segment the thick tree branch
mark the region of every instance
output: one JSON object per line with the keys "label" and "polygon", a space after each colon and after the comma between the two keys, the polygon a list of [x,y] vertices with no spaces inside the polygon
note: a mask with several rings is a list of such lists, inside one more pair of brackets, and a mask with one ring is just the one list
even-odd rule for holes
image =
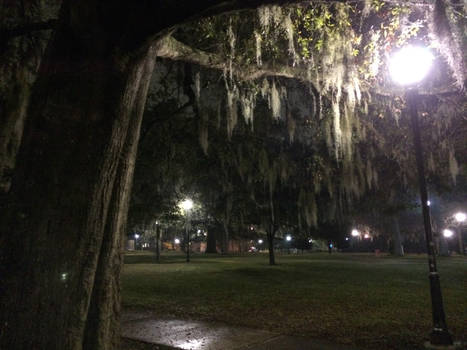
{"label": "thick tree branch", "polygon": [[[171,36],[167,36],[160,40],[157,53],[158,57],[165,58],[177,61],[182,61],[199,65],[207,68],[223,70],[227,67],[227,63],[224,58],[214,53],[209,53],[189,46],[177,40]],[[265,77],[280,77],[298,80],[308,84],[312,84],[316,88],[323,84],[318,84],[316,77],[310,79],[306,68],[298,66],[293,67],[284,65],[274,65],[264,62],[262,66],[252,65],[235,70],[234,74],[240,81],[249,81]],[[362,90],[371,92],[377,95],[389,97],[396,95],[404,95],[404,89],[395,87],[383,89],[381,87],[369,86],[364,86]],[[419,95],[426,95],[447,96],[460,94],[463,93],[454,87],[456,86],[450,86],[427,90],[420,89]],[[320,94],[322,92],[317,89]]]}
{"label": "thick tree branch", "polygon": [[[213,53],[208,53],[189,46],[181,42],[170,36],[168,36],[160,40],[157,53],[158,57],[187,62],[213,69],[218,69],[222,70],[227,67],[227,63],[223,57]],[[253,65],[241,69],[237,69],[234,73],[240,80],[245,81],[253,80],[268,76],[282,77],[301,80],[311,83],[316,86],[316,81],[308,81],[306,69],[299,67],[293,67],[281,65],[273,65],[266,63],[261,66]]]}

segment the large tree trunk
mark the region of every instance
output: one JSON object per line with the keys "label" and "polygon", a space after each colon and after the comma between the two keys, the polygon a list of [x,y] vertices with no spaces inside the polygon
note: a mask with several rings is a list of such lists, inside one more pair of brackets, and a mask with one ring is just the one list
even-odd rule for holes
{"label": "large tree trunk", "polygon": [[[137,92],[134,106],[121,160],[117,171],[116,182],[112,195],[109,214],[104,233],[104,237],[95,278],[93,293],[86,323],[84,350],[94,350],[118,349],[120,337],[120,276],[123,259],[123,243],[134,169],[144,107],[155,60],[155,49],[150,47],[147,57],[143,63],[142,79]],[[156,225],[157,255],[157,261],[159,262],[160,225]]]}
{"label": "large tree trunk", "polygon": [[[2,279],[0,325],[0,349],[83,349],[112,348],[118,335],[117,319],[119,304],[119,282],[121,235],[125,223],[129,186],[131,181],[140,122],[153,60],[148,49],[129,54],[114,49],[115,45],[103,32],[91,38],[79,36],[68,26],[70,11],[65,8],[64,25],[55,37],[42,67],[32,98],[15,176],[2,219],[0,242],[0,266]],[[88,333],[84,342],[85,328]]]}
{"label": "large tree trunk", "polygon": [[393,239],[394,249],[393,254],[397,256],[404,256],[404,250],[403,248],[401,236],[399,224],[399,220],[397,216],[393,216],[392,221],[393,219]]}
{"label": "large tree trunk", "polygon": [[0,0],[0,139],[0,194],[8,192],[10,185],[12,173],[15,165],[17,152],[20,145],[31,88],[36,78],[36,74],[51,30],[30,32],[26,35],[13,37],[1,35],[1,30],[8,30],[12,31],[23,28],[25,24],[43,22],[57,17],[61,1],[52,1],[26,0],[20,1]]}
{"label": "large tree trunk", "polygon": [[230,239],[228,223],[227,224],[224,220],[223,225],[223,233],[222,238],[221,253],[224,254],[228,254],[229,250],[229,243]]}
{"label": "large tree trunk", "polygon": [[159,263],[160,263],[161,242],[161,229],[160,225],[156,223],[156,235],[155,239],[156,247],[156,262]]}
{"label": "large tree trunk", "polygon": [[269,255],[269,265],[276,265],[275,261],[274,244],[275,233],[275,229],[274,225],[271,224],[267,232],[268,247]]}
{"label": "large tree trunk", "polygon": [[217,254],[216,239],[217,229],[216,231],[217,226],[213,225],[211,225],[208,227],[207,236],[207,243],[206,250],[205,252],[209,254]]}
{"label": "large tree trunk", "polygon": [[446,239],[442,233],[438,235],[439,250],[438,254],[442,256],[449,256],[449,250],[448,243]]}

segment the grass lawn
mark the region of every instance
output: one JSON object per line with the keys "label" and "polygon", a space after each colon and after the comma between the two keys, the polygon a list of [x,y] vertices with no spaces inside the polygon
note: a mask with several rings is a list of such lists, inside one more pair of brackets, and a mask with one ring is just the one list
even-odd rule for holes
{"label": "grass lawn", "polygon": [[[126,255],[123,276],[123,307],[152,309],[160,316],[224,322],[230,324],[264,329],[284,334],[314,337],[371,349],[420,349],[431,328],[431,307],[429,289],[427,261],[425,255],[397,258],[384,256],[320,253],[299,255],[281,255],[277,256],[278,266],[269,266],[266,254],[232,257],[194,255],[190,263],[186,264],[182,255],[162,256],[162,264],[154,264],[151,253],[138,252]],[[459,339],[467,334],[467,259],[463,257],[439,258],[438,263],[449,330]]]}

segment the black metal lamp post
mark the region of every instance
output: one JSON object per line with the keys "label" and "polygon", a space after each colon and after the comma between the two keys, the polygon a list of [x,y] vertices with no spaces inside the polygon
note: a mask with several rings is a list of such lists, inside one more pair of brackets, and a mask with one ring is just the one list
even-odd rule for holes
{"label": "black metal lamp post", "polygon": [[406,96],[410,114],[417,168],[420,194],[422,209],[428,258],[430,287],[432,307],[433,325],[433,329],[430,335],[430,343],[434,345],[452,345],[453,341],[452,337],[448,330],[446,322],[439,277],[437,270],[436,258],[434,246],[433,237],[430,214],[428,203],[428,198],[425,174],[423,158],[423,150],[421,142],[420,128],[418,116],[417,103],[417,91],[414,89],[407,92]]}
{"label": "black metal lamp post", "polygon": [[[409,114],[410,114],[419,185],[428,258],[431,301],[432,305],[433,328],[430,334],[430,342],[429,346],[433,347],[440,346],[449,347],[453,345],[453,340],[451,335],[448,330],[445,318],[439,275],[437,269],[430,214],[428,203],[428,198],[423,159],[423,151],[421,142],[420,129],[417,106],[418,102],[418,96],[416,88],[412,86],[406,93]],[[433,57],[429,51],[420,47],[412,47],[410,46],[403,49],[394,55],[391,64],[390,69],[393,79],[398,83],[402,85],[413,86],[422,80],[430,69]]]}

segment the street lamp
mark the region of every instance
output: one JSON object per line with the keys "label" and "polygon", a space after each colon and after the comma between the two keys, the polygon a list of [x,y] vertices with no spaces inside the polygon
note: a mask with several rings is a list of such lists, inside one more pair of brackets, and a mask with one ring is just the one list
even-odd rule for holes
{"label": "street lamp", "polygon": [[186,263],[190,262],[190,240],[188,224],[190,211],[193,207],[193,201],[190,199],[186,199],[180,203],[180,207],[183,209],[185,216],[185,222],[186,252]]}
{"label": "street lamp", "polygon": [[459,212],[455,214],[454,217],[457,222],[461,223],[465,221],[466,221],[467,217],[467,215],[465,213]]}
{"label": "street lamp", "polygon": [[454,233],[453,232],[452,230],[448,229],[444,229],[443,232],[443,236],[447,238],[448,238],[452,237]]}
{"label": "street lamp", "polygon": [[351,231],[351,235],[354,237],[356,237],[360,236],[360,232],[356,229],[354,229]]}
{"label": "street lamp", "polygon": [[406,92],[406,97],[410,114],[419,184],[427,248],[433,321],[433,329],[430,335],[430,341],[431,345],[453,345],[452,337],[448,330],[446,323],[439,277],[437,270],[432,231],[423,161],[423,149],[422,149],[417,106],[417,91],[416,87],[417,83],[421,82],[430,71],[434,58],[433,54],[426,48],[414,46],[407,46],[394,54],[391,58],[389,66],[389,70],[393,80],[398,84],[407,87]]}

